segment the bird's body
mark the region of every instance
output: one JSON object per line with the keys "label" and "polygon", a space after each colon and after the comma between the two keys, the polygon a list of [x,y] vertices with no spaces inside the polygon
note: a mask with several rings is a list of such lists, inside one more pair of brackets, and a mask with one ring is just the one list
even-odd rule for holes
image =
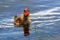
{"label": "bird's body", "polygon": [[[23,25],[23,16],[16,16],[18,17],[14,17],[14,26],[17,27],[22,27]],[[28,18],[24,23],[28,22],[29,24],[31,21],[29,17]]]}

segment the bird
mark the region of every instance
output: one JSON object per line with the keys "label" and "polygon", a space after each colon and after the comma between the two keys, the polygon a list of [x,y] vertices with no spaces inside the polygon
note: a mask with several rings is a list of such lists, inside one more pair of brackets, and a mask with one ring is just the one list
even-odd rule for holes
{"label": "bird", "polygon": [[29,16],[30,12],[29,9],[25,8],[22,13],[24,15],[20,16],[16,16],[18,15],[14,16],[14,26],[17,27],[22,27],[23,28],[24,36],[28,36],[30,33],[29,34],[30,26],[30,21],[31,23],[30,14]]}

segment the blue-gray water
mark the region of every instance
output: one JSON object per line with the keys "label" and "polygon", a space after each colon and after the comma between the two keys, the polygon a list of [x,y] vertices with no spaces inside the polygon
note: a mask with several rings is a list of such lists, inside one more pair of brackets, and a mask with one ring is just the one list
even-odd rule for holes
{"label": "blue-gray water", "polygon": [[[0,0],[0,40],[60,40],[60,0]],[[30,12],[31,24],[30,31],[30,35],[28,37],[24,37],[23,30],[23,28],[17,28],[13,26],[13,17],[16,15],[21,15],[23,10],[26,8],[29,8]]]}

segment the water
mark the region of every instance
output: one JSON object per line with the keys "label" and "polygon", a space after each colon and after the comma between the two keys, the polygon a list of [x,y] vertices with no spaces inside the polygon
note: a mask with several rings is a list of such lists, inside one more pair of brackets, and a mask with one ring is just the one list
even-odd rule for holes
{"label": "water", "polygon": [[[59,27],[60,23],[60,0],[0,0],[0,40],[60,40],[60,25]],[[25,37],[23,33],[23,28],[18,28],[14,27],[13,22],[14,20],[13,19],[15,15],[21,15],[23,10],[26,8],[29,8],[30,12],[30,17],[32,21],[31,20],[30,34],[28,37]]]}

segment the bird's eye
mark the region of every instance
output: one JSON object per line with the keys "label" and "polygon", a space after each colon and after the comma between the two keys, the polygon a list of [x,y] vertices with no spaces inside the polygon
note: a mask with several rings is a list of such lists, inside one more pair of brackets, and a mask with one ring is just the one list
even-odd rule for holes
{"label": "bird's eye", "polygon": [[26,10],[23,11],[26,12]]}

